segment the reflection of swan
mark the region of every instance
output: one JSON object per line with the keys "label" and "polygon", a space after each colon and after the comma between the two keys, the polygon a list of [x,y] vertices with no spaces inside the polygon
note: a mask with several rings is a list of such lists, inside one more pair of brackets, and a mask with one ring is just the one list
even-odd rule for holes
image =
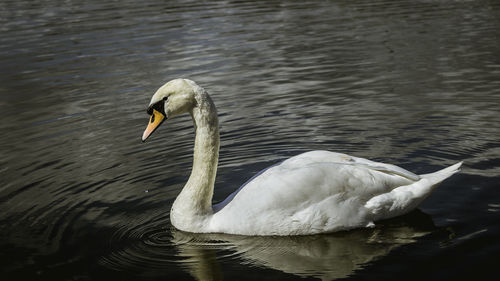
{"label": "reflection of swan", "polygon": [[[261,267],[265,267],[304,277],[316,277],[325,280],[330,280],[346,277],[364,265],[386,255],[393,249],[402,245],[414,242],[416,238],[430,233],[431,227],[405,223],[399,224],[388,222],[382,227],[329,234],[306,236],[248,236],[221,234],[197,234],[178,231],[173,231],[173,243],[177,246],[179,256],[184,258],[183,263],[189,272],[199,280],[220,280],[221,272],[215,256],[215,251],[236,252],[231,258],[240,258],[244,263]],[[407,218],[414,221],[419,216],[426,220],[424,223],[432,224],[428,216],[422,213],[412,213],[415,218]],[[224,260],[223,256],[217,258]]]}
{"label": "reflection of swan", "polygon": [[343,154],[324,151],[314,151],[301,154],[269,168],[241,187],[221,203],[212,207],[211,203],[218,160],[219,144],[218,120],[215,106],[207,93],[194,82],[186,79],[176,79],[165,84],[152,97],[148,111],[151,116],[150,122],[143,135],[143,141],[166,119],[188,111],[191,115],[196,129],[193,168],[189,179],[172,206],[171,215],[172,224],[180,230],[204,233],[215,232],[250,235],[296,235],[320,233],[373,225],[372,221],[393,217],[409,212],[428,196],[436,185],[459,170],[460,163],[434,173],[420,176],[393,165],[376,162]]}

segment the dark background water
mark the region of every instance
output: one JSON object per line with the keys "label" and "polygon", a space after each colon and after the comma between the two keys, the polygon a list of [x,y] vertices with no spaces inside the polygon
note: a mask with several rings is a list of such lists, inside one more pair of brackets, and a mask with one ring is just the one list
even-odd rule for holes
{"label": "dark background water", "polygon": [[[359,280],[455,279],[459,278],[492,279],[498,273],[500,226],[500,2],[464,0],[378,1],[106,1],[6,1],[0,1],[0,155],[0,274],[8,280],[289,280],[345,278]],[[192,235],[174,230],[169,223],[169,207],[189,176],[194,134],[189,116],[169,120],[145,145],[139,141],[148,119],[145,109],[153,92],[166,81],[179,77],[190,78],[209,90],[218,108],[221,126],[221,154],[214,201],[220,201],[262,168],[303,151],[325,149],[396,164],[418,173],[428,173],[461,160],[465,162],[462,172],[447,180],[413,214],[377,224],[376,228],[307,237],[263,238],[216,235]]]}

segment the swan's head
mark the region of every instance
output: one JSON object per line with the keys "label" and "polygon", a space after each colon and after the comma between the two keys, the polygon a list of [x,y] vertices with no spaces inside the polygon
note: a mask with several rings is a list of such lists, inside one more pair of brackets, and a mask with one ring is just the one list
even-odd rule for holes
{"label": "swan's head", "polygon": [[185,79],[176,79],[168,82],[157,90],[153,96],[146,112],[151,116],[147,127],[142,136],[142,141],[144,141],[167,119],[186,112],[193,108],[196,103],[195,94],[195,90],[198,86],[193,81]]}

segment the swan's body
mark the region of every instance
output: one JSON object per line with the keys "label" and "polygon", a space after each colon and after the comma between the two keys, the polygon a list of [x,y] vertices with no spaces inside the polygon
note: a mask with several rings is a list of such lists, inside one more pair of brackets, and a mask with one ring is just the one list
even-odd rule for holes
{"label": "swan's body", "polygon": [[414,209],[442,181],[458,171],[461,162],[435,173],[420,176],[393,165],[376,162],[339,153],[324,151],[313,151],[298,155],[267,169],[240,188],[219,204],[212,206],[212,199],[218,159],[219,145],[218,119],[216,109],[209,95],[194,82],[186,79],[177,79],[169,82],[160,88],[152,98],[148,111],[152,116],[151,122],[143,136],[143,141],[160,125],[164,118],[171,117],[186,112],[190,113],[195,124],[196,132],[193,166],[190,178],[174,203],[170,214],[172,223],[177,228],[184,231],[203,233],[213,232],[248,235],[302,235],[337,231],[373,225],[374,221],[393,217],[404,214]]}

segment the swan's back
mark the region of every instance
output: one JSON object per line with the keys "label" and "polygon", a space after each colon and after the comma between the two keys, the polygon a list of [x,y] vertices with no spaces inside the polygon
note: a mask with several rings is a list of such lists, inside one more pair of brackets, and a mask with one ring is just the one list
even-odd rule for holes
{"label": "swan's back", "polygon": [[213,216],[209,224],[211,231],[240,234],[263,235],[277,235],[308,234],[334,231],[368,225],[372,221],[370,211],[364,206],[367,201],[378,195],[390,192],[395,188],[415,183],[420,177],[399,167],[371,161],[339,153],[324,151],[313,151],[298,155],[268,169],[248,183],[221,209]]}

